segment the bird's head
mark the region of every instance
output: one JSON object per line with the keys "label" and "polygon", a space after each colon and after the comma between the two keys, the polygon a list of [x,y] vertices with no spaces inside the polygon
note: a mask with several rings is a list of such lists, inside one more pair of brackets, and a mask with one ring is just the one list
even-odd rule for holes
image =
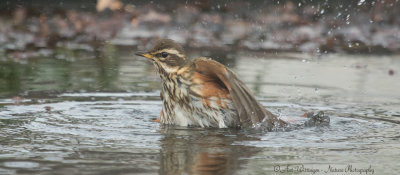
{"label": "bird's head", "polygon": [[160,73],[165,73],[169,74],[178,72],[178,71],[189,63],[191,62],[187,59],[183,49],[180,45],[169,39],[162,39],[157,41],[154,45],[154,46],[150,51],[142,53],[136,53],[136,55],[144,57],[152,61],[153,62]]}

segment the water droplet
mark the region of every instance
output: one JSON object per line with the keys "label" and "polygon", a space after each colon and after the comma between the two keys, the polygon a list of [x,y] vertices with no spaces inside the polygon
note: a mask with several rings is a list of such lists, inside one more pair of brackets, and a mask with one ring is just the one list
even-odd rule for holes
{"label": "water droplet", "polygon": [[359,6],[363,4],[365,1],[366,0],[360,0],[357,5],[359,5]]}
{"label": "water droplet", "polygon": [[320,12],[320,14],[324,14],[324,10],[323,8]]}
{"label": "water droplet", "polygon": [[350,24],[349,18],[350,20],[350,15],[349,13],[346,17],[346,24]]}
{"label": "water droplet", "polygon": [[302,5],[300,1],[298,4],[299,7]]}
{"label": "water droplet", "polygon": [[302,94],[301,90],[298,88],[297,87],[297,92],[300,97]]}
{"label": "water droplet", "polygon": [[351,48],[353,47],[352,43],[348,43],[348,47]]}
{"label": "water droplet", "polygon": [[278,117],[281,117],[282,114],[281,109],[278,109]]}

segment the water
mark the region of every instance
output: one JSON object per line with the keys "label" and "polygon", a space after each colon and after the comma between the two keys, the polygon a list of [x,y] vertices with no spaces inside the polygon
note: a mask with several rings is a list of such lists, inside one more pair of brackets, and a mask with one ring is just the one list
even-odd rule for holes
{"label": "water", "polygon": [[[105,54],[95,55],[84,53],[74,53],[74,59],[37,58],[28,60],[0,61],[0,174],[218,174],[314,174],[344,174],[336,171],[342,170],[349,174],[360,174],[357,170],[366,170],[361,174],[399,174],[400,169],[397,165],[400,155],[400,92],[399,72],[400,56],[328,55],[317,57],[301,54],[282,54],[234,53],[210,54],[232,68],[255,93],[263,105],[286,120],[293,122],[304,120],[300,115],[305,112],[322,110],[331,117],[331,125],[327,127],[302,128],[286,132],[272,132],[268,133],[231,129],[211,129],[161,126],[151,120],[158,118],[161,105],[159,94],[160,81],[151,64],[127,52],[112,50]],[[192,53],[193,57],[210,53]]]}

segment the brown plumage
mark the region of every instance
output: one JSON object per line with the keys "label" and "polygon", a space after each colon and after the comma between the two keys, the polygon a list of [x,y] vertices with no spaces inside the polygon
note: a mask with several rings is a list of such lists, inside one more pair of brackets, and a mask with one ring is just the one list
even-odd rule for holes
{"label": "brown plumage", "polygon": [[229,127],[243,127],[261,125],[266,126],[270,131],[275,125],[284,126],[286,123],[278,118],[262,106],[254,97],[251,92],[241,80],[229,69],[223,65],[213,60],[206,58],[198,58],[193,61],[188,60],[183,49],[180,45],[169,39],[163,39],[158,41],[150,51],[146,53],[138,53],[137,55],[150,59],[154,64],[162,80],[162,84],[161,97],[163,101],[163,106],[160,117],[160,122],[166,124],[172,124],[184,126],[218,127],[222,128]]}

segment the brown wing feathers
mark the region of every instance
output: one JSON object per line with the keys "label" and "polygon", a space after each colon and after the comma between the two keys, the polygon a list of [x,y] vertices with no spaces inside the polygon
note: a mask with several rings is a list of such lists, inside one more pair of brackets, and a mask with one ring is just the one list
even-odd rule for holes
{"label": "brown wing feathers", "polygon": [[260,122],[264,119],[265,115],[263,108],[256,100],[250,92],[248,88],[229,70],[228,71],[228,78],[229,82],[231,85],[231,91],[230,91],[233,102],[234,103],[239,114],[240,120],[242,123],[249,124],[251,119],[251,124],[255,124]]}
{"label": "brown wing feathers", "polygon": [[232,71],[228,69],[223,65],[215,61],[209,59],[203,58],[199,58],[194,61],[196,71],[200,73],[213,79],[216,79],[222,82],[224,86],[228,89],[234,105],[236,109],[239,116],[240,122],[244,125],[250,125],[258,123],[262,121],[264,117],[268,117],[267,121],[270,123],[279,120],[273,114],[268,111],[260,104],[257,101],[246,86],[237,77]]}

